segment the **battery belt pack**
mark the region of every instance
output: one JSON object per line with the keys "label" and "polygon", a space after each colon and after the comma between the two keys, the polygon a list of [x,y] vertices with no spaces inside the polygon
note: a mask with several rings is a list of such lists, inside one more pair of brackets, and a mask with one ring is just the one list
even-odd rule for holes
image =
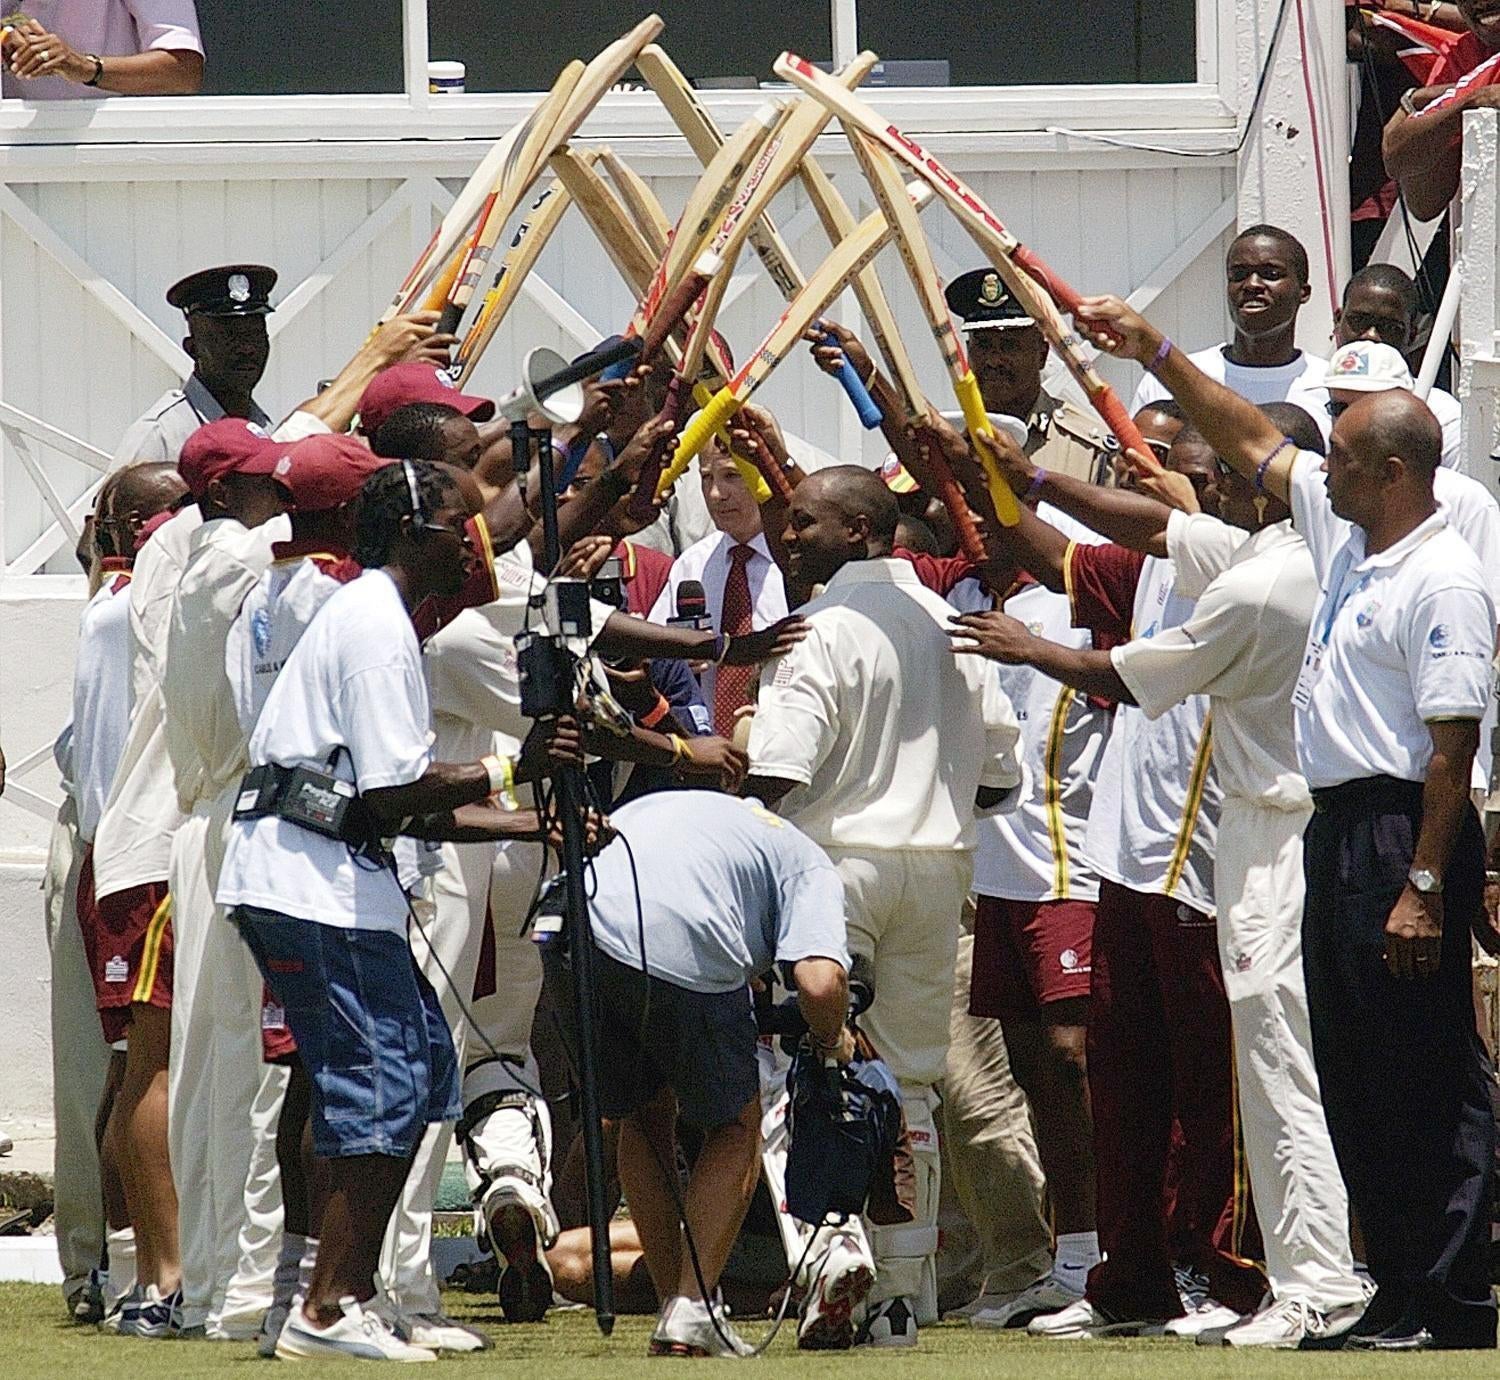
{"label": "battery belt pack", "polygon": [[330,769],[304,766],[288,767],[270,763],[252,769],[243,779],[232,817],[239,821],[274,816],[361,850],[379,849],[381,845],[374,817],[359,796],[354,784],[336,777]]}

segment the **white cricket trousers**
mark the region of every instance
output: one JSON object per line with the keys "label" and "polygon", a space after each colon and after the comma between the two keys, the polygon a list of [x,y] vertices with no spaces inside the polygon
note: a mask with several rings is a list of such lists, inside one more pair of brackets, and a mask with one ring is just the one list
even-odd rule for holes
{"label": "white cricket trousers", "polygon": [[66,804],[53,825],[44,880],[44,907],[51,968],[50,1002],[54,1121],[54,1221],[65,1296],[70,1298],[88,1283],[89,1271],[100,1264],[105,1232],[99,1159],[95,1139],[95,1124],[111,1057],[96,1010],[95,995],[76,910],[77,889],[83,849],[78,840],[71,804]]}
{"label": "white cricket trousers", "polygon": [[900,1083],[915,1164],[916,1220],[904,1226],[870,1226],[869,1235],[878,1271],[869,1302],[898,1297],[911,1298],[918,1323],[937,1321],[936,1260],[941,1173],[934,1113],[938,1103],[936,1086],[944,1075],[950,1036],[950,1013],[961,913],[972,875],[972,855],[969,851],[872,849],[833,846],[826,849],[844,883],[848,945],[852,955],[863,955],[872,962],[876,998],[859,1023]]}
{"label": "white cricket trousers", "polygon": [[250,950],[213,900],[224,855],[228,822],[239,784],[237,779],[215,798],[200,801],[173,837],[168,880],[173,902],[174,975],[169,1087],[169,1144],[178,1200],[185,1327],[209,1326],[214,1336],[239,1259],[247,1177],[253,1147],[252,1110],[262,1077],[260,1018],[263,982]]}
{"label": "white cricket trousers", "polygon": [[1285,811],[1226,796],[1222,809],[1215,869],[1219,952],[1231,1011],[1244,1151],[1265,1248],[1267,1273],[1275,1300],[1297,1300],[1323,1311],[1362,1300],[1350,1253],[1348,1196],[1334,1157],[1313,1059],[1301,940],[1304,888],[1302,835],[1311,811]]}

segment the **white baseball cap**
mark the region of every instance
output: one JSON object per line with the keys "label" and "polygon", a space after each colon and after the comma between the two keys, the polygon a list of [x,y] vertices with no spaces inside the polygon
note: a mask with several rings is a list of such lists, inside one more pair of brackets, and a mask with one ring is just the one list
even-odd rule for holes
{"label": "white baseball cap", "polygon": [[1397,389],[1413,390],[1414,381],[1406,362],[1397,350],[1387,344],[1367,341],[1356,341],[1339,348],[1330,359],[1324,385],[1331,391],[1376,392]]}

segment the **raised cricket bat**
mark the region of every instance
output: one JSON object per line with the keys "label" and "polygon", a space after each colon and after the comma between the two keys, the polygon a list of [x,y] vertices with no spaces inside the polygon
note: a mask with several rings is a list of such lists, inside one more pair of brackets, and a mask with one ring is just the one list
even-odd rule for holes
{"label": "raised cricket bat", "polygon": [[494,282],[455,355],[455,364],[458,368],[457,384],[461,387],[467,382],[498,328],[518,297],[526,278],[571,204],[572,198],[560,179],[555,179],[536,199],[515,233],[497,272]]}
{"label": "raised cricket bat", "polygon": [[600,162],[640,234],[658,259],[664,253],[671,234],[671,223],[648,184],[620,157],[608,146],[600,151]]}
{"label": "raised cricket bat", "polygon": [[[740,370],[711,398],[683,432],[672,463],[658,486],[658,495],[669,489],[717,427],[726,422],[752,395],[802,338],[803,333],[854,274],[868,264],[891,237],[891,228],[882,212],[874,212],[834,249],[814,273]],[[908,189],[913,204],[919,208],[930,200],[931,192],[919,182]]]}
{"label": "raised cricket bat", "polygon": [[[943,286],[918,217],[909,203],[895,160],[856,128],[846,128],[852,146],[873,193],[892,228],[893,237],[941,355],[970,434],[989,436],[994,434],[978,386],[944,296]],[[986,450],[979,450],[996,516],[1008,527],[1020,521],[1014,494]]]}
{"label": "raised cricket bat", "polygon": [[1150,470],[1159,468],[1121,401],[1094,368],[1092,354],[1058,310],[1074,311],[1080,295],[1012,235],[985,202],[944,165],[865,102],[796,54],[782,53],[773,70],[827,105],[849,129],[858,128],[920,176],[952,211],[1041,329],[1121,445],[1140,454]]}

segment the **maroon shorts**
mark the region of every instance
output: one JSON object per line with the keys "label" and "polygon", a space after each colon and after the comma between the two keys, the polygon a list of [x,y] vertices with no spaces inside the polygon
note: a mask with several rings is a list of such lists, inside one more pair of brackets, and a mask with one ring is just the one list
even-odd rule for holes
{"label": "maroon shorts", "polygon": [[[85,844],[80,865],[76,902],[76,911],[89,971],[96,984],[96,997],[97,993],[99,922],[98,909],[94,894],[93,844]],[[113,1046],[124,1040],[129,1023],[129,1007],[98,1009],[105,1042]]]}
{"label": "maroon shorts", "polygon": [[166,882],[153,882],[115,893],[97,900],[96,947],[93,968],[97,1007],[102,1011],[125,1009],[136,1003],[167,1009],[172,1007],[173,969],[173,940],[170,901]]}
{"label": "maroon shorts", "polygon": [[977,1017],[1037,1017],[1048,1003],[1089,996],[1095,902],[1072,900],[1029,902],[979,896],[977,900],[969,1013]]}
{"label": "maroon shorts", "polygon": [[287,1064],[297,1052],[296,1042],[286,1021],[285,1009],[276,999],[269,987],[263,984],[263,991],[261,1016],[262,1052],[263,1062],[269,1064]]}

